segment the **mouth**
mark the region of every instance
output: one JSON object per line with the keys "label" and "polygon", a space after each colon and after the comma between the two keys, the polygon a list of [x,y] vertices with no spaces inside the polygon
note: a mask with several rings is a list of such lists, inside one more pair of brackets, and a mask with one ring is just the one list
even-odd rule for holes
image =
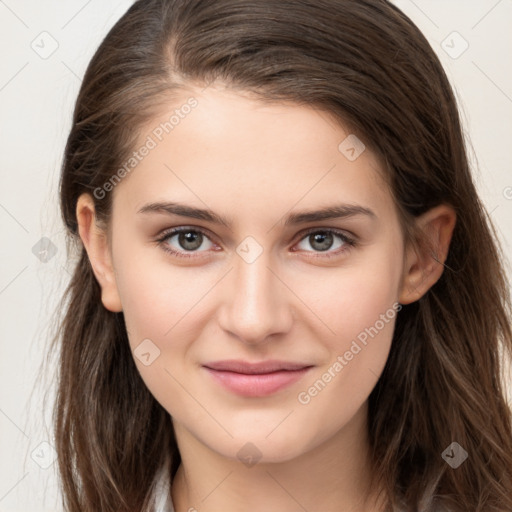
{"label": "mouth", "polygon": [[253,363],[237,360],[230,360],[226,361],[219,361],[206,364],[202,366],[216,382],[237,395],[249,397],[261,397],[270,395],[293,384],[302,378],[313,366],[297,363],[282,361],[265,361],[257,363]]}

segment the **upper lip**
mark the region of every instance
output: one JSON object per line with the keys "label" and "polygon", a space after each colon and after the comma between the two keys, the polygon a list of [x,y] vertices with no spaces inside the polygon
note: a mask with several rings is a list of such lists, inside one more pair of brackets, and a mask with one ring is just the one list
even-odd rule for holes
{"label": "upper lip", "polygon": [[270,360],[253,363],[241,360],[223,360],[221,361],[210,362],[203,365],[208,368],[220,371],[228,371],[245,374],[264,374],[278,371],[303,369],[313,365],[277,360]]}

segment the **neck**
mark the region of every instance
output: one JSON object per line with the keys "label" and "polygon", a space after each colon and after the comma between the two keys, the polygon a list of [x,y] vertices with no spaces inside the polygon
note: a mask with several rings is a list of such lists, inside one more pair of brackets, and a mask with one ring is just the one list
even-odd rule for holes
{"label": "neck", "polygon": [[369,486],[371,469],[369,461],[367,430],[367,404],[365,404],[344,428],[319,445],[290,460],[279,462],[266,462],[262,460],[249,468],[236,459],[224,457],[203,444],[180,424],[175,422],[174,427],[182,462],[172,482],[172,498],[176,512],[215,512],[219,510],[226,512],[240,512],[248,509],[256,511],[278,510],[284,512],[319,510],[326,512],[380,512],[384,510],[382,502],[378,504],[375,492],[370,492]]}

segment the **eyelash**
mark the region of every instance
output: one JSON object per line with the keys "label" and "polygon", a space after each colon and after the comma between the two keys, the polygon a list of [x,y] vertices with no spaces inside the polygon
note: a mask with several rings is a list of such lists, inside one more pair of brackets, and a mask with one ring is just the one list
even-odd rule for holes
{"label": "eyelash", "polygon": [[[332,252],[313,251],[319,255],[313,256],[307,256],[311,258],[329,258],[336,257],[344,253],[357,246],[356,240],[348,236],[339,230],[331,228],[327,228],[323,229],[319,228],[312,228],[301,234],[301,237],[297,243],[301,242],[303,240],[308,236],[314,233],[333,234],[339,237],[345,245],[342,248]],[[165,244],[165,241],[175,235],[184,232],[191,232],[200,233],[207,238],[210,239],[210,237],[206,231],[200,228],[192,227],[183,227],[179,228],[173,228],[162,233],[160,237],[155,240],[164,251],[180,258],[189,258],[198,257],[194,255],[197,251],[180,252],[170,248],[169,245]]]}

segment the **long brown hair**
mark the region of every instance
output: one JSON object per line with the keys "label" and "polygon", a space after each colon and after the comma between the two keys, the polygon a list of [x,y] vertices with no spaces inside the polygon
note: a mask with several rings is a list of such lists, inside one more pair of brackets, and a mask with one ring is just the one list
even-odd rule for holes
{"label": "long brown hair", "polygon": [[[129,346],[123,314],[107,311],[101,303],[100,288],[77,232],[76,203],[81,193],[91,193],[99,219],[108,224],[113,194],[98,198],[93,192],[104,185],[132,152],[140,130],[174,91],[188,84],[207,84],[217,80],[237,89],[254,92],[264,100],[287,100],[324,110],[357,133],[380,158],[408,241],[415,217],[443,202],[456,210],[457,221],[443,275],[421,299],[403,307],[397,317],[391,350],[385,369],[369,398],[369,433],[375,480],[384,487],[390,508],[431,511],[438,505],[442,510],[491,512],[512,510],[512,420],[505,396],[500,344],[506,356],[512,356],[511,306],[500,246],[494,228],[476,192],[470,171],[456,101],[440,62],[419,29],[387,0],[138,0],[108,33],[88,66],[76,104],[62,169],[60,193],[62,216],[69,235],[69,250],[78,261],[62,302],[63,316],[53,348],[59,352],[59,384],[54,414],[56,445],[65,506],[68,512],[129,512],[148,510],[156,474],[170,462],[169,472],[172,477],[181,461],[169,416],[146,388],[136,368]],[[441,453],[454,441],[468,453],[468,460],[455,470],[444,461]]]}

